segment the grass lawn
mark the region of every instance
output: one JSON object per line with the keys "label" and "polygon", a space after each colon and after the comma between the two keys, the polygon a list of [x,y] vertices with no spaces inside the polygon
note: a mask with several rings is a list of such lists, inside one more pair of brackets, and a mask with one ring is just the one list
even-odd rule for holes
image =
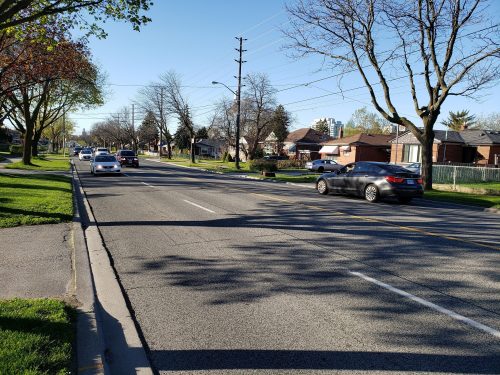
{"label": "grass lawn", "polygon": [[69,374],[71,370],[72,344],[75,331],[74,327],[75,315],[74,310],[61,301],[49,299],[36,299],[30,300],[18,299],[0,300],[0,374]]}
{"label": "grass lawn", "polygon": [[66,155],[65,159],[62,155],[57,155],[53,154],[55,155],[50,155],[32,158],[31,165],[25,165],[21,162],[7,164],[4,168],[11,169],[37,170],[54,171],[69,171],[70,166],[69,159]]}
{"label": "grass lawn", "polygon": [[52,175],[18,175],[0,174],[0,228],[22,225],[29,225],[51,223],[58,223],[72,220],[73,214],[72,193],[71,180],[69,177]]}
{"label": "grass lawn", "polygon": [[459,186],[467,187],[471,188],[482,189],[496,190],[500,191],[500,182],[485,182],[481,183],[469,183],[459,184]]}
{"label": "grass lawn", "polygon": [[500,209],[500,196],[483,195],[455,192],[441,191],[434,190],[430,191],[426,191],[423,196],[427,199],[443,201],[447,201],[455,203],[475,205],[485,207],[490,207]]}
{"label": "grass lawn", "polygon": [[162,162],[163,161],[175,164],[195,167],[224,173],[241,172],[248,172],[248,167],[246,162],[240,162],[240,170],[236,169],[234,162],[225,162],[218,160],[200,160],[195,163],[191,163],[190,159],[182,158],[171,158],[173,159],[162,158]]}

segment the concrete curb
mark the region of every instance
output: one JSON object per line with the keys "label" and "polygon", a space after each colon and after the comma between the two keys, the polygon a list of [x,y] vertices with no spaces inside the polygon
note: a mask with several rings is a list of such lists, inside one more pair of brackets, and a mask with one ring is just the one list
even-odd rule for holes
{"label": "concrete curb", "polygon": [[90,267],[90,263],[85,235],[86,219],[86,213],[83,205],[82,190],[78,178],[73,170],[72,180],[73,184],[75,215],[73,221],[73,237],[75,253],[74,255],[75,273],[76,297],[81,305],[77,309],[77,341],[76,345],[77,357],[77,374],[89,375],[110,373],[104,360],[105,346],[103,340],[103,334],[96,309],[95,288]]}
{"label": "concrete curb", "polygon": [[90,205],[81,186],[77,171],[75,180],[77,185],[80,200],[88,217],[85,232],[86,244],[95,293],[95,299],[94,308],[99,337],[104,344],[94,350],[104,359],[103,364],[104,373],[123,374],[154,374],[131,313],[129,309],[119,281],[113,268],[111,260],[104,243]]}

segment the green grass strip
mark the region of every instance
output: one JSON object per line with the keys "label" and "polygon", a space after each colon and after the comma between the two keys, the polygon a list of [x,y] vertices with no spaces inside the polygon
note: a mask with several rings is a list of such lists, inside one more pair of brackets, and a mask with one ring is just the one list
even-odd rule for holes
{"label": "green grass strip", "polygon": [[0,174],[0,228],[11,227],[22,225],[29,225],[66,222],[72,220],[73,212],[71,178],[63,176],[39,174],[35,175],[26,175]]}
{"label": "green grass strip", "polygon": [[50,299],[35,299],[29,300],[16,298],[9,300],[0,300],[0,374],[69,374],[71,369],[72,345],[74,338],[74,328],[75,314],[74,310],[61,301]]}
{"label": "green grass strip", "polygon": [[33,157],[30,165],[26,165],[21,162],[12,163],[5,166],[5,168],[10,169],[36,170],[53,171],[68,171],[70,167],[69,157],[64,157],[57,155],[42,157]]}
{"label": "green grass strip", "polygon": [[483,195],[455,192],[433,190],[431,191],[425,191],[424,198],[433,200],[453,202],[453,203],[474,205],[483,207],[487,207],[496,208],[500,209],[500,196]]}

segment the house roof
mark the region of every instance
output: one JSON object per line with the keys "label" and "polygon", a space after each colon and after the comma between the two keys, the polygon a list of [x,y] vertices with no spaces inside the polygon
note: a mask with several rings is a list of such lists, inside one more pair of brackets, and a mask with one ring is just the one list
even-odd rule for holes
{"label": "house roof", "polygon": [[346,137],[345,137],[324,143],[326,145],[360,145],[383,146],[388,146],[390,140],[394,138],[394,135],[374,134],[370,134],[361,133]]}
{"label": "house roof", "polygon": [[474,146],[481,145],[500,145],[500,131],[482,130],[465,130],[460,133],[462,137],[466,144]]}
{"label": "house roof", "polygon": [[[434,143],[456,143],[474,146],[483,145],[500,145],[500,132],[498,131],[473,129],[471,130],[465,130],[460,132],[454,131],[438,130],[434,130],[435,134]],[[398,142],[404,144],[415,144],[419,143],[415,136],[409,131],[399,137]],[[395,143],[396,139],[394,138],[390,143]]]}
{"label": "house roof", "polygon": [[[453,131],[438,130],[434,130],[435,136],[434,143],[461,143],[461,144],[465,143],[459,132]],[[398,143],[405,144],[418,144],[419,142],[415,136],[409,131],[408,131],[399,136],[397,140]],[[389,142],[396,143],[396,136]]]}
{"label": "house roof", "polygon": [[333,138],[325,134],[315,130],[311,128],[301,128],[290,133],[285,140],[286,143],[317,143],[317,144],[331,140]]}

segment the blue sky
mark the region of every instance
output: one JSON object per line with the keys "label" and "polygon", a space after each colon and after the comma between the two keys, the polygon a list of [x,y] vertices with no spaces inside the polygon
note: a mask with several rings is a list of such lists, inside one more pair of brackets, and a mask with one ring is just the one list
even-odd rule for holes
{"label": "blue sky", "polygon": [[[194,111],[196,125],[204,127],[213,104],[223,96],[232,96],[224,87],[210,85],[212,81],[221,81],[232,87],[236,86],[237,63],[233,60],[238,57],[235,49],[238,45],[235,36],[242,36],[248,39],[245,43],[243,74],[255,72],[267,74],[278,92],[277,99],[294,117],[293,129],[309,126],[313,119],[321,117],[332,117],[346,123],[356,109],[366,106],[372,111],[368,91],[362,88],[346,92],[343,98],[339,93],[339,83],[344,91],[363,86],[357,73],[349,73],[340,83],[336,78],[326,79],[310,85],[294,88],[290,86],[328,77],[339,72],[327,68],[321,58],[313,57],[297,60],[288,57],[283,47],[286,41],[279,29],[289,25],[282,1],[256,0],[252,1],[238,0],[197,0],[175,1],[157,0],[149,15],[153,20],[139,32],[134,32],[128,24],[109,22],[104,26],[109,35],[105,40],[91,39],[90,46],[95,60],[108,77],[109,91],[105,105],[94,110],[76,113],[70,115],[77,125],[77,134],[84,128],[89,131],[93,123],[103,120],[137,100],[140,87],[158,79],[158,75],[173,70],[180,74],[188,98]],[[450,98],[443,107],[441,121],[452,110],[468,109],[477,115],[498,111],[499,87],[484,91],[480,101],[463,98]],[[397,101],[400,112],[415,120],[411,99],[405,96],[408,92],[407,79],[394,83],[393,94],[398,97]],[[177,127],[175,120],[171,118],[169,126],[172,133]],[[141,117],[139,113],[136,117],[136,123],[140,123]]]}

